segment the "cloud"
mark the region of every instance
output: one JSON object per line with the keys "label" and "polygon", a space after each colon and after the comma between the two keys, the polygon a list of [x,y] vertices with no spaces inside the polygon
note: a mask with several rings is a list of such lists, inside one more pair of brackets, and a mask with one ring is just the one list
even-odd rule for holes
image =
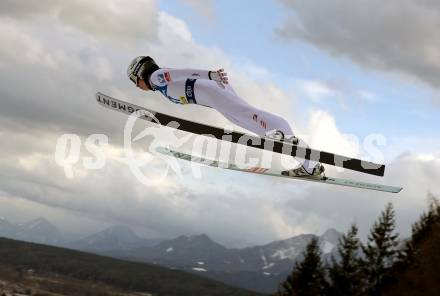
{"label": "cloud", "polygon": [[309,135],[308,140],[313,147],[351,157],[358,157],[360,153],[359,141],[355,135],[346,134],[340,131],[335,121],[335,118],[327,112],[323,110],[315,110],[310,113],[308,124],[306,131],[306,135]]}
{"label": "cloud", "polygon": [[278,30],[278,35],[287,40],[297,40],[307,42],[335,56],[349,58],[353,61],[368,68],[403,74],[410,77],[414,77],[426,83],[435,88],[440,88],[440,38],[437,29],[440,25],[440,3],[433,1],[394,0],[385,2],[377,0],[371,1],[316,0],[308,1],[296,1],[278,0],[293,12]]}
{"label": "cloud", "polygon": [[[91,121],[94,121],[92,114],[85,107],[90,104],[94,90],[94,85],[83,83],[88,79],[96,85],[103,84],[111,79],[112,73],[109,61],[90,48],[89,53],[86,47],[79,48],[74,46],[63,49],[62,47],[52,48],[42,40],[19,27],[5,25],[0,19],[1,27],[11,30],[0,30],[0,38],[12,46],[27,45],[25,53],[8,49],[0,50],[2,61],[0,68],[0,95],[2,102],[2,107],[0,111],[2,126],[11,129],[28,129],[28,133],[33,130],[74,129],[82,133],[89,129]],[[71,111],[85,108],[84,112],[79,113]],[[83,56],[78,55],[80,50]]]}
{"label": "cloud", "polygon": [[319,81],[307,80],[301,80],[297,82],[299,86],[308,96],[313,102],[317,103],[324,99],[328,97],[334,97],[338,95],[338,93],[328,85],[325,83]]}
{"label": "cloud", "polygon": [[5,0],[0,3],[0,16],[17,19],[24,21],[31,21],[49,19],[53,18],[65,24],[97,37],[106,39],[110,38],[122,41],[134,38],[147,40],[155,37],[156,17],[155,18],[156,4],[154,0],[133,0],[129,1],[117,0],[99,0],[95,1],[79,0],[60,1],[52,0],[31,1],[23,0]]}
{"label": "cloud", "polygon": [[[52,55],[46,51],[42,43],[19,29],[14,22],[7,21],[3,21],[0,30],[0,34],[4,40],[8,40],[8,46],[2,46],[0,50],[0,55],[2,60],[0,65],[5,66],[7,60],[22,64],[24,63],[33,64],[39,63],[51,68],[55,68],[58,66]],[[18,53],[17,48],[27,49],[19,52]]]}
{"label": "cloud", "polygon": [[297,79],[291,83],[292,91],[300,96],[300,97],[309,99],[314,105],[323,106],[330,102],[336,102],[342,111],[350,111],[350,107],[354,104],[363,104],[363,105],[375,103],[377,102],[377,98],[374,93],[368,90],[355,88],[349,81],[341,79],[325,80],[313,80]]}

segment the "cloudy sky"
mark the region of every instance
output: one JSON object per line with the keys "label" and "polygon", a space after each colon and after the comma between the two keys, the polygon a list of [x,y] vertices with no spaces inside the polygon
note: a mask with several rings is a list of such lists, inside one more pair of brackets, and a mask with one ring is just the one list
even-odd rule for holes
{"label": "cloudy sky", "polygon": [[[232,246],[261,244],[303,233],[320,234],[331,226],[344,232],[353,221],[359,225],[362,238],[387,202],[393,201],[397,214],[398,231],[403,235],[410,234],[410,225],[426,207],[427,192],[440,195],[440,34],[440,3],[428,0],[356,1],[326,0],[289,1],[285,0],[259,1],[146,0],[67,0],[5,0],[0,2],[0,136],[0,215],[15,223],[43,216],[69,232],[88,234],[114,224],[127,224],[144,236],[163,237],[205,233],[217,241]],[[152,55],[162,66],[208,69],[225,68],[237,93],[254,105],[285,117],[298,135],[305,138],[311,146],[340,154],[381,159],[388,165],[385,178],[370,177],[350,172],[334,171],[335,175],[405,187],[401,194],[395,195],[270,178],[210,168],[202,169],[202,177],[192,175],[189,164],[181,163],[184,179],[171,172],[162,183],[149,187],[137,180],[127,165],[116,160],[122,153],[123,133],[126,117],[101,108],[94,102],[94,94],[99,91],[160,111],[203,122],[223,126],[228,122],[215,111],[198,106],[179,107],[165,100],[158,94],[141,92],[128,81],[125,74],[128,63],[137,55]],[[80,154],[70,179],[55,158],[56,144],[63,134],[77,134],[80,142]],[[85,142],[93,134],[108,135],[108,144],[105,148],[105,164],[100,170],[88,170],[83,166],[91,156]],[[152,159],[145,176],[160,174],[164,166],[160,159]],[[372,139],[380,154],[368,155],[368,144]]]}

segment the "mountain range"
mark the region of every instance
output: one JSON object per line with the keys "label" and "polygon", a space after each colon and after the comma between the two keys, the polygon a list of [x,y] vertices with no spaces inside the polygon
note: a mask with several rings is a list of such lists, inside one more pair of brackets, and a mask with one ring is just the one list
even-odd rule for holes
{"label": "mountain range", "polygon": [[[0,219],[0,236],[19,240],[69,248],[127,260],[149,263],[194,273],[240,287],[260,292],[271,293],[276,291],[279,283],[284,280],[291,271],[296,261],[300,259],[305,248],[312,238],[318,236],[311,234],[304,234],[258,246],[243,248],[228,248],[214,241],[205,234],[189,236],[182,236],[172,239],[147,239],[139,236],[127,226],[117,225],[75,241],[68,241],[59,229],[44,218],[39,218],[22,224],[16,224],[10,223],[4,219]],[[335,253],[337,244],[341,234],[334,229],[330,229],[318,237],[324,260],[328,258]]]}
{"label": "mountain range", "polygon": [[44,218],[38,218],[34,220],[21,224],[14,224],[9,222],[1,216],[0,218],[0,237],[4,237],[24,241],[32,242],[49,245],[60,246],[65,242],[65,238],[61,232],[57,227]]}
{"label": "mountain range", "polygon": [[[284,280],[291,271],[296,261],[300,259],[307,245],[315,235],[305,234],[293,237],[285,240],[275,241],[265,245],[249,247],[240,249],[229,249],[213,241],[207,235],[182,236],[162,242],[154,246],[139,248],[126,251],[110,252],[105,255],[135,261],[151,263],[176,269],[192,272],[216,279],[231,285],[235,285],[244,288],[261,292],[272,293],[277,289],[279,283]],[[341,234],[332,228],[319,237],[319,241],[324,261],[335,252]]]}
{"label": "mountain range", "polygon": [[99,253],[108,252],[116,250],[129,250],[148,246],[152,246],[161,242],[161,239],[148,239],[140,237],[131,229],[127,226],[123,225],[116,225],[91,235],[79,240],[67,243],[65,245],[70,248],[85,251]]}

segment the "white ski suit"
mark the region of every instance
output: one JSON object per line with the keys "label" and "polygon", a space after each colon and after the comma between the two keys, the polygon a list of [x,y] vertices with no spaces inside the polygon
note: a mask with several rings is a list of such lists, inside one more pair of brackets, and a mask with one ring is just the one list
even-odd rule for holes
{"label": "white ski suit", "polygon": [[[226,118],[237,125],[253,132],[260,136],[264,137],[268,131],[276,130],[280,130],[287,136],[293,136],[294,134],[290,126],[285,119],[278,116],[252,106],[236,94],[232,87],[228,84],[224,85],[210,79],[209,75],[209,71],[205,70],[161,68],[152,73],[149,81],[153,91],[159,91],[168,99],[173,103],[182,104],[197,104],[212,108],[218,111]],[[304,166],[307,170],[312,169],[316,163],[302,160]]]}

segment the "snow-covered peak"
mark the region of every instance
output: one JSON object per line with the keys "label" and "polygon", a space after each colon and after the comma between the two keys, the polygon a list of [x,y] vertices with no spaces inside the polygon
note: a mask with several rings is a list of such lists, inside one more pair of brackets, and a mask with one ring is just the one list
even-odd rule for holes
{"label": "snow-covered peak", "polygon": [[335,246],[335,245],[327,241],[323,241],[325,242],[321,245],[321,250],[323,254],[327,254],[332,252],[334,250]]}
{"label": "snow-covered peak", "polygon": [[49,222],[47,219],[41,217],[19,225],[19,230],[16,234],[16,237],[21,240],[29,241],[46,244],[57,245],[63,242],[64,238],[60,231],[58,230],[56,226]]}
{"label": "snow-covered peak", "polygon": [[129,227],[125,225],[117,225],[108,228],[100,232],[99,234],[106,236],[110,236],[112,237],[121,239],[125,241],[136,241],[140,239],[134,231]]}
{"label": "snow-covered peak", "polygon": [[313,235],[303,234],[283,240],[273,242],[267,245],[260,247],[267,251],[271,258],[278,260],[290,259],[293,260],[300,254],[305,247],[310,241]]}
{"label": "snow-covered peak", "polygon": [[132,231],[130,227],[123,225],[116,225],[105,229],[97,233],[91,235],[79,241],[82,248],[101,248],[105,249],[124,248],[125,245],[130,244],[134,244],[139,243],[142,239],[136,233]]}
{"label": "snow-covered peak", "polygon": [[0,224],[7,225],[11,224],[4,218],[5,217],[0,216]]}
{"label": "snow-covered peak", "polygon": [[97,252],[119,251],[124,250],[132,250],[158,244],[162,240],[150,239],[146,239],[139,236],[128,226],[124,225],[115,225],[88,236],[82,239],[68,243],[70,247],[76,249]]}
{"label": "snow-covered peak", "polygon": [[341,237],[341,233],[336,230],[337,229],[331,228],[327,230],[320,236],[321,240],[325,240],[330,242],[333,243],[337,243],[339,238]]}
{"label": "snow-covered peak", "polygon": [[18,226],[12,224],[8,222],[5,218],[1,217],[0,218],[0,236],[4,237],[8,237],[13,238],[13,236],[18,230]]}
{"label": "snow-covered peak", "polygon": [[339,240],[342,235],[341,233],[336,230],[332,228],[331,228],[327,230],[320,236],[320,248],[322,252],[324,255],[333,252],[338,244]]}
{"label": "snow-covered peak", "polygon": [[167,241],[172,244],[183,246],[193,246],[191,247],[198,246],[204,246],[214,245],[218,244],[214,242],[210,237],[205,234],[201,234],[199,235],[195,235],[187,236],[183,235],[176,238],[176,239],[171,240]]}
{"label": "snow-covered peak", "polygon": [[212,242],[213,242],[210,237],[205,234],[202,234],[198,235],[193,235],[188,238],[192,241],[207,242],[211,243]]}
{"label": "snow-covered peak", "polygon": [[55,226],[52,224],[46,219],[42,217],[29,221],[21,225],[25,228],[30,230],[38,228],[44,228],[49,227],[51,228]]}

